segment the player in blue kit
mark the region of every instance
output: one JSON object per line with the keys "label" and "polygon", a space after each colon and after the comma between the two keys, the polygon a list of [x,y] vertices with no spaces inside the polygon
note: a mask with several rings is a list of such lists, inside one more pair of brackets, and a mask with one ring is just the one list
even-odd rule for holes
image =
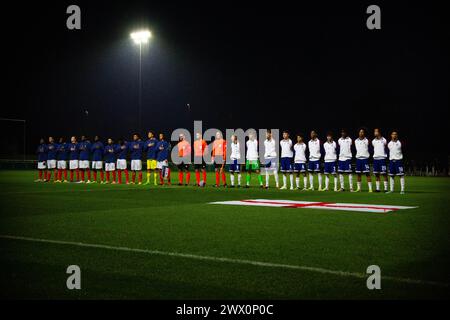
{"label": "player in blue kit", "polygon": [[117,161],[116,166],[118,177],[118,183],[122,185],[122,171],[124,171],[126,179],[126,184],[129,184],[129,174],[127,168],[127,157],[129,149],[128,148],[128,144],[125,140],[119,139],[118,143],[116,146]]}
{"label": "player in blue kit", "polygon": [[45,144],[45,140],[41,137],[39,146],[37,148],[36,152],[38,160],[37,168],[38,170],[38,179],[34,181],[36,182],[45,182],[45,175],[47,156],[47,145]]}
{"label": "player in blue kit", "polygon": [[59,182],[58,183],[62,182],[62,177],[64,172],[64,182],[68,182],[67,179],[67,160],[69,156],[69,148],[63,137],[62,136],[59,140],[57,150],[57,178],[55,182]]}
{"label": "player in blue kit", "polygon": [[[116,182],[116,173],[115,169],[116,159],[116,147],[113,143],[113,140],[110,138],[108,138],[107,144],[104,148],[104,155],[105,165],[106,179],[105,183],[107,184],[111,182],[113,184],[117,183]],[[110,181],[110,175],[112,172],[112,181]]]}
{"label": "player in blue kit", "polygon": [[158,142],[153,132],[149,130],[148,135],[148,139],[145,143],[145,144],[144,148],[147,154],[147,180],[145,184],[146,185],[150,183],[150,179],[152,172],[154,176],[154,185],[157,185],[157,171],[156,173],[157,159],[156,161],[157,150],[156,146]]}
{"label": "player in blue kit", "polygon": [[170,175],[170,170],[168,162],[169,153],[171,149],[171,147],[169,143],[164,139],[164,134],[160,132],[159,136],[159,140],[156,146],[157,150],[157,169],[159,173],[160,179],[160,184],[164,186],[164,178],[167,177],[168,182],[169,186],[171,184]]}
{"label": "player in blue kit", "polygon": [[78,168],[79,162],[79,146],[77,140],[75,136],[71,136],[71,142],[69,145],[69,159],[70,181],[74,183],[74,171],[76,174],[76,181],[80,180],[79,179],[79,172]]}
{"label": "player in blue kit", "polygon": [[57,179],[57,150],[58,146],[55,142],[53,137],[51,135],[48,139],[49,142],[47,146],[47,170],[46,181],[50,181],[51,179],[52,171],[54,171],[54,181],[58,180]]}
{"label": "player in blue kit", "polygon": [[[91,146],[92,157],[93,183],[97,183],[97,173],[100,172],[100,181],[103,182],[104,180],[103,165],[103,161],[104,146],[103,144],[100,140],[99,136],[95,136],[94,138],[94,142]],[[88,178],[88,184],[90,181],[90,174]]]}
{"label": "player in blue kit", "polygon": [[79,183],[84,183],[85,181],[85,172],[87,172],[88,178],[88,182],[90,182],[90,164],[89,162],[90,158],[90,154],[91,144],[85,135],[81,136],[81,140],[78,145],[79,151],[79,171],[81,174],[81,180],[79,180]]}
{"label": "player in blue kit", "polygon": [[138,185],[142,184],[142,155],[144,148],[144,144],[137,133],[133,134],[133,141],[128,144],[128,147],[130,151],[131,163],[132,179],[131,184],[135,184],[136,173],[138,173]]}

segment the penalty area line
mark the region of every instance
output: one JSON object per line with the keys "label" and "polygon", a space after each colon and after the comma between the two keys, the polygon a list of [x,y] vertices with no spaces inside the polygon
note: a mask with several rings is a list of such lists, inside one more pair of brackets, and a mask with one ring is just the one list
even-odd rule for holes
{"label": "penalty area line", "polygon": [[[255,266],[272,268],[296,270],[305,271],[344,277],[349,277],[363,279],[367,279],[369,275],[362,273],[342,271],[308,266],[283,264],[249,260],[228,258],[222,257],[206,256],[193,254],[144,249],[124,247],[120,246],[113,246],[101,244],[95,244],[47,239],[35,238],[21,236],[7,235],[0,235],[0,239],[4,239],[43,243],[62,245],[109,250],[114,251],[132,252],[153,255],[165,256],[207,261],[228,263],[232,264],[251,265]],[[444,287],[450,286],[448,283],[397,277],[382,275],[382,280],[387,280],[404,283],[418,285],[426,285]]]}

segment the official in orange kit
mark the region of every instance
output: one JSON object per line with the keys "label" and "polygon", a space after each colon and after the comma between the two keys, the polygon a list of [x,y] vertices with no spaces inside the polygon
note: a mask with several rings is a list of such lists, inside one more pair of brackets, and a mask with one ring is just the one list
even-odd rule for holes
{"label": "official in orange kit", "polygon": [[220,177],[221,175],[223,186],[225,187],[227,186],[225,173],[224,168],[226,160],[226,140],[224,140],[220,131],[216,133],[215,139],[213,143],[212,158],[213,164],[214,162],[215,170],[216,182],[215,187],[219,187],[220,183]]}

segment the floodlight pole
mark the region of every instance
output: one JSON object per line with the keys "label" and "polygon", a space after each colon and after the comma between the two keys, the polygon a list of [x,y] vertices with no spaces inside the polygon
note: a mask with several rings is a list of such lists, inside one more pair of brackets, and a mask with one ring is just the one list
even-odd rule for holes
{"label": "floodlight pole", "polygon": [[138,118],[139,116],[138,123],[139,133],[142,134],[142,88],[142,42],[139,42],[139,105]]}

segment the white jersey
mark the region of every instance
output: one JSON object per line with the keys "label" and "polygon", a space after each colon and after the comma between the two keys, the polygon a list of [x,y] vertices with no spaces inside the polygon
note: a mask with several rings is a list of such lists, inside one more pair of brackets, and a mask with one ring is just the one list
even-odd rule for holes
{"label": "white jersey", "polygon": [[240,149],[240,145],[238,141],[236,143],[232,142],[231,143],[231,152],[230,159],[233,160],[237,160],[241,158]]}
{"label": "white jersey", "polygon": [[342,161],[344,161],[352,159],[352,153],[351,148],[352,144],[352,140],[350,137],[346,137],[345,139],[341,137],[338,141],[338,144],[340,148],[339,156],[339,160]]}
{"label": "white jersey", "polygon": [[400,141],[399,140],[395,141],[391,140],[388,144],[389,154],[389,160],[402,160],[403,158],[402,149],[402,145]]}
{"label": "white jersey", "polygon": [[315,161],[320,160],[321,157],[320,140],[316,138],[315,140],[311,139],[308,143],[309,155],[309,160],[311,161]]}
{"label": "white jersey", "polygon": [[281,158],[293,158],[292,143],[291,139],[284,140],[286,139],[284,139],[280,141],[281,151]]}
{"label": "white jersey", "polygon": [[295,157],[294,159],[295,163],[306,163],[306,144],[302,142],[303,143],[297,143],[294,145]]}
{"label": "white jersey", "polygon": [[323,145],[325,152],[324,162],[335,162],[337,159],[337,145],[335,141],[330,142],[326,141]]}
{"label": "white jersey", "polygon": [[246,159],[249,160],[253,161],[254,160],[258,160],[258,141],[256,140],[248,140],[246,143],[247,148]]}
{"label": "white jersey", "polygon": [[370,157],[369,148],[369,140],[366,138],[363,139],[357,138],[355,141],[356,154],[356,158],[359,159],[367,159]]}
{"label": "white jersey", "polygon": [[266,139],[264,142],[265,151],[264,158],[269,159],[277,158],[276,157],[277,155],[275,141],[274,139],[268,140]]}
{"label": "white jersey", "polygon": [[386,151],[387,140],[383,137],[379,138],[381,139],[374,138],[372,141],[372,145],[374,149],[373,159],[386,159],[387,156]]}

